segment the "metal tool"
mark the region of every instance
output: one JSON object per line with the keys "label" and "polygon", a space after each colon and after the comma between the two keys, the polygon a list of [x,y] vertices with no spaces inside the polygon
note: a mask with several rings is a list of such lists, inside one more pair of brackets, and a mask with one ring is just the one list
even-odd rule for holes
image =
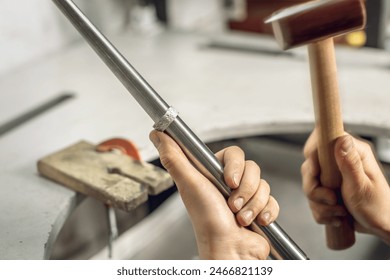
{"label": "metal tool", "polygon": [[118,230],[116,217],[115,210],[111,205],[105,204],[105,208],[107,217],[108,233],[108,258],[112,260],[113,254],[113,243],[118,237]]}
{"label": "metal tool", "polygon": [[[200,171],[211,180],[222,194],[227,198],[230,194],[231,190],[226,184],[223,179],[223,167],[214,155],[208,148],[190,129],[177,115],[177,112],[164,101],[108,40],[100,32],[79,9],[71,0],[54,0],[53,1],[91,46],[95,51],[152,119],[155,123],[155,128],[159,130],[164,131],[174,139],[183,149],[187,156]],[[251,225],[251,229],[265,237],[271,243],[271,258],[278,259],[304,260],[308,259],[305,254],[284,231],[275,221],[268,226],[264,227],[254,222]]]}

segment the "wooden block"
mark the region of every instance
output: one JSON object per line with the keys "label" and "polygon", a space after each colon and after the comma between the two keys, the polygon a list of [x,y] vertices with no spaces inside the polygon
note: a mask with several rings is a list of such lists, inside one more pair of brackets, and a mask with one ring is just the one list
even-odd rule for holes
{"label": "wooden block", "polygon": [[164,170],[146,162],[135,160],[126,155],[113,152],[100,153],[95,151],[95,145],[85,141],[81,141],[69,147],[43,158],[38,161],[38,170],[41,175],[61,184],[76,191],[95,198],[114,207],[127,211],[131,210],[148,200],[148,194],[155,195],[167,189],[174,184],[169,174]]}

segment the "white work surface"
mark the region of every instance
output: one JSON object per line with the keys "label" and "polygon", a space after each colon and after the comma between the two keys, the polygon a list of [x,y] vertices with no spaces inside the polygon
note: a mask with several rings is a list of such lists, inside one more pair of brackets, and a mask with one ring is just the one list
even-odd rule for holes
{"label": "white work surface", "polygon": [[[49,257],[51,246],[63,224],[78,202],[75,193],[39,176],[36,169],[36,160],[82,139],[97,143],[108,138],[119,136],[131,139],[137,144],[144,159],[149,160],[156,158],[157,154],[147,137],[154,124],[145,113],[97,56],[84,42],[52,56],[0,77],[0,123],[5,122],[42,103],[64,92],[72,92],[77,96],[0,137],[0,259],[41,259]],[[114,44],[162,97],[180,112],[182,118],[200,138],[207,142],[235,137],[285,132],[306,132],[313,128],[313,118],[309,73],[304,48],[295,50],[293,55],[270,55],[265,52],[278,50],[272,39],[240,35],[213,38],[197,35],[181,34],[166,32],[153,37],[127,33],[110,38]],[[390,118],[388,108],[390,104],[390,55],[385,52],[370,50],[354,50],[339,48],[337,52],[344,119],[348,129],[361,134],[390,136]],[[252,51],[244,52],[205,47],[212,40],[262,50],[264,53]]]}

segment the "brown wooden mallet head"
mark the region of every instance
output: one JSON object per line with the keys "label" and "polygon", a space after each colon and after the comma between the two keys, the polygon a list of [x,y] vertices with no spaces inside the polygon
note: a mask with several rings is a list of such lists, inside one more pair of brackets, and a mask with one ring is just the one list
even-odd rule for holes
{"label": "brown wooden mallet head", "polygon": [[352,31],[361,29],[365,26],[366,20],[366,14],[364,0],[320,0],[318,1],[312,1],[281,10],[274,13],[271,17],[266,20],[266,23],[272,23],[275,38],[281,48],[285,50],[299,46],[322,40],[326,38],[338,36]]}
{"label": "brown wooden mallet head", "polygon": [[[307,44],[308,49],[315,118],[316,133],[318,142],[318,155],[321,171],[320,181],[322,186],[333,188],[338,196],[339,204],[343,204],[340,189],[342,179],[334,156],[334,142],[344,134],[344,129],[338,90],[337,71],[334,49],[333,37],[349,32],[363,28],[366,22],[366,16],[364,0],[319,0],[305,3],[275,12],[266,22],[272,23],[275,38],[282,49],[287,49]],[[327,244],[329,248],[337,250],[348,248],[354,244],[355,238],[352,215],[339,219],[339,225],[326,225]]]}

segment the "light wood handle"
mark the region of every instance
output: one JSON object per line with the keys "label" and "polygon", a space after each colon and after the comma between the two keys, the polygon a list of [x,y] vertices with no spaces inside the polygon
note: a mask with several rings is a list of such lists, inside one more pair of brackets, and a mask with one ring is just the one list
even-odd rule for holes
{"label": "light wood handle", "polygon": [[[329,38],[319,42],[313,43],[308,46],[313,99],[316,123],[316,130],[318,142],[318,152],[321,171],[321,184],[326,187],[337,188],[341,187],[341,176],[336,163],[334,155],[334,144],[336,139],[343,135],[344,131],[338,89],[336,60],[335,59],[333,38]],[[339,250],[347,248],[353,245],[355,241],[353,223],[353,218],[350,216],[343,219],[341,226],[337,227],[326,225],[326,235],[328,247],[335,250]],[[339,203],[343,203],[339,189],[337,190]]]}

